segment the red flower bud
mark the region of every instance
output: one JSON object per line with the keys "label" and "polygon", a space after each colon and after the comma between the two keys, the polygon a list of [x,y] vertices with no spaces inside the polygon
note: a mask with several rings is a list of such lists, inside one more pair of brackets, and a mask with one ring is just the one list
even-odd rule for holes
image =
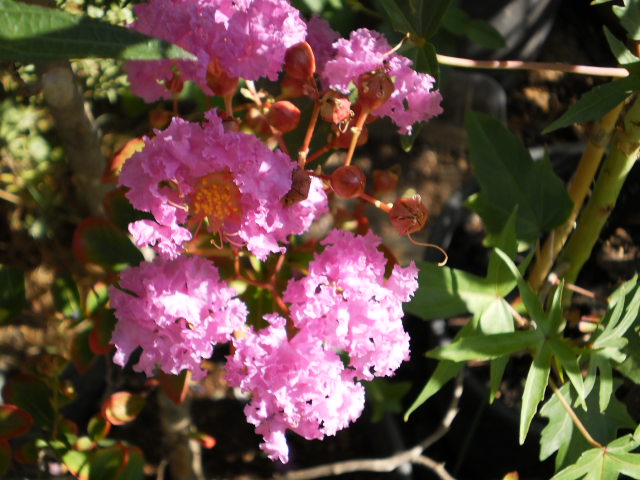
{"label": "red flower bud", "polygon": [[386,72],[379,70],[362,74],[358,79],[358,102],[362,108],[368,111],[374,110],[382,106],[390,97],[394,90],[394,85],[392,80]]}
{"label": "red flower bud", "polygon": [[272,136],[272,132],[268,122],[264,115],[260,111],[257,107],[253,107],[248,109],[246,114],[243,119],[241,130],[248,130],[263,138]]}
{"label": "red flower bud", "polygon": [[306,94],[306,81],[295,78],[285,73],[281,82],[281,88],[282,96],[288,98],[295,98],[300,97]]}
{"label": "red flower bud", "polygon": [[184,80],[178,71],[174,70],[171,78],[165,81],[165,86],[171,93],[175,94],[179,94],[182,90],[184,86]]}
{"label": "red flower bud", "polygon": [[311,47],[308,43],[303,41],[286,50],[285,57],[284,69],[286,73],[295,78],[302,80],[306,80],[310,78],[314,75],[316,69],[315,62],[315,58]]}
{"label": "red flower bud", "polygon": [[428,218],[428,211],[426,207],[423,203],[420,196],[417,194],[410,198],[402,198],[396,201],[389,212],[389,217],[392,224],[400,234],[407,235],[416,232],[423,228]]}
{"label": "red flower bud", "polygon": [[269,124],[276,130],[282,133],[287,133],[295,129],[299,125],[301,113],[298,107],[289,101],[283,100],[285,101],[279,101],[271,105],[266,115],[266,118]]}
{"label": "red flower bud", "polygon": [[330,177],[330,185],[334,192],[339,196],[345,198],[353,198],[358,196],[363,192],[364,192],[366,180],[365,175],[359,167],[352,165],[343,165],[334,171]]}

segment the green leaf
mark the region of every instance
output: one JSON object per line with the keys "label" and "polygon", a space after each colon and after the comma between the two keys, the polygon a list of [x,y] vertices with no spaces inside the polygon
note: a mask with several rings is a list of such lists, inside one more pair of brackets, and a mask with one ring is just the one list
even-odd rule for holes
{"label": "green leaf", "polygon": [[[576,434],[584,445],[588,445],[578,432],[577,433],[572,420],[567,411],[556,395],[552,395],[545,403],[540,410],[540,416],[548,418],[548,422],[541,432],[540,445],[540,460],[542,461],[551,456],[554,452],[558,452],[555,459],[556,470],[559,470],[562,466],[566,465],[565,459],[570,448],[572,440]],[[562,395],[570,404],[570,384],[565,384],[559,390]]]}
{"label": "green leaf", "polygon": [[536,323],[537,326],[547,335],[551,334],[550,327],[550,322],[544,311],[537,295],[532,290],[512,260],[500,249],[496,248],[494,252],[500,258],[515,277],[523,302],[529,314]]}
{"label": "green leaf", "polygon": [[635,40],[640,40],[640,4],[635,0],[628,1],[624,1],[624,6],[613,5],[612,9],[615,15],[619,18],[620,22],[627,32],[630,39]]}
{"label": "green leaf", "polygon": [[640,286],[637,285],[637,275],[630,280],[626,282],[622,285],[612,294],[608,309],[601,323],[606,327],[594,336],[592,348],[596,349],[611,346],[611,343],[623,337],[627,331],[637,320],[640,309]]}
{"label": "green leaf", "polygon": [[551,363],[552,352],[546,342],[541,342],[534,356],[525,384],[522,401],[519,435],[519,444],[523,444],[529,429],[532,420],[537,410],[537,406],[543,398],[547,385]]}
{"label": "green leaf", "polygon": [[25,286],[24,275],[22,271],[17,269],[0,265],[0,324],[6,323],[10,321],[22,311],[26,307]]}
{"label": "green leaf", "polygon": [[[498,235],[488,236],[485,239],[485,243],[492,247],[499,249],[507,255],[510,259],[514,259],[517,253],[517,240],[516,236],[515,223],[517,216],[517,206],[507,220],[502,230]],[[487,275],[487,280],[496,285],[513,280],[514,274],[510,268],[506,266],[504,262],[496,252],[492,251],[489,260]]]}
{"label": "green leaf", "polygon": [[612,52],[620,65],[627,66],[635,64],[640,62],[640,58],[630,52],[623,42],[622,42],[615,37],[605,25],[603,29],[606,39]]}
{"label": "green leaf", "polygon": [[467,35],[470,22],[470,19],[467,13],[462,9],[455,6],[451,6],[446,11],[442,20],[442,26],[448,31],[454,34],[461,36]]}
{"label": "green leaf", "polygon": [[565,339],[556,337],[548,338],[548,344],[552,351],[553,355],[557,362],[564,370],[567,374],[571,383],[575,389],[581,402],[584,402],[585,393],[581,370],[578,364],[578,360],[577,356],[567,344]]}
{"label": "green leaf", "polygon": [[366,392],[366,398],[373,409],[371,421],[375,423],[379,422],[387,412],[392,413],[400,413],[402,410],[402,400],[411,388],[411,382],[392,382],[383,378],[377,378],[372,381],[364,383]]}
{"label": "green leaf", "polygon": [[561,116],[544,129],[542,133],[546,134],[574,123],[584,123],[599,119],[632,94],[632,93],[640,88],[640,77],[634,74],[632,74],[627,77],[619,79],[609,83],[595,87],[590,91],[585,94]]}
{"label": "green leaf", "polygon": [[468,23],[467,33],[468,37],[475,42],[484,47],[492,49],[498,49],[503,47],[506,45],[505,40],[501,34],[490,24],[484,20],[474,19]]}
{"label": "green leaf", "polygon": [[11,404],[0,405],[0,440],[4,440],[21,436],[30,430],[33,424],[33,418],[29,412]]}
{"label": "green leaf", "polygon": [[435,46],[429,42],[425,42],[424,46],[415,44],[403,52],[403,55],[411,59],[413,63],[413,67],[417,72],[430,74],[438,81],[440,74],[439,64],[437,59]]}
{"label": "green leaf", "polygon": [[120,443],[112,446],[96,451],[91,458],[89,472],[89,480],[113,480],[119,477],[118,473],[123,468],[125,460],[125,449]]}
{"label": "green leaf", "polygon": [[75,281],[70,272],[65,272],[56,278],[52,287],[52,292],[56,309],[66,317],[75,320],[80,320],[83,315],[79,292]]}
{"label": "green leaf", "polygon": [[[495,299],[482,313],[479,319],[479,331],[483,334],[508,333],[515,331],[513,317],[508,305],[504,298]],[[490,371],[490,402],[495,401],[495,396],[500,387],[505,368],[508,362],[508,357],[502,357],[491,360]]]}
{"label": "green leaf", "polygon": [[76,15],[54,9],[37,6],[11,0],[0,0],[0,60],[31,62],[47,60],[97,57],[106,58],[149,60],[172,58],[194,59],[193,55],[165,41],[146,36],[131,29],[110,24],[89,17]]}
{"label": "green leaf", "polygon": [[534,242],[542,232],[549,230],[563,222],[571,211],[571,201],[562,182],[554,172],[547,157],[540,161],[534,161],[519,139],[505,128],[500,122],[487,115],[469,112],[464,120],[469,139],[470,160],[480,187],[480,192],[468,202],[469,206],[481,216],[490,233],[495,234],[502,231],[509,217],[517,206],[516,230],[518,239],[528,242]]}
{"label": "green leaf", "polygon": [[453,0],[419,0],[421,7],[419,7],[419,15],[420,21],[419,32],[424,38],[429,39],[434,35],[442,23],[443,17],[450,6]]}
{"label": "green leaf", "polygon": [[394,0],[374,0],[374,2],[376,9],[391,26],[395,30],[402,33],[417,33],[410,19],[412,17],[415,21],[415,16],[408,15],[407,8],[408,2],[397,2]]}
{"label": "green leaf", "polygon": [[444,347],[438,347],[427,352],[427,356],[435,358],[460,362],[475,360],[486,360],[499,357],[534,347],[543,338],[541,332],[534,330],[484,335],[477,335],[461,338]]}
{"label": "green leaf", "polygon": [[404,416],[404,420],[407,421],[410,415],[419,407],[439,391],[451,380],[456,377],[459,371],[463,368],[464,364],[444,360],[439,362],[435,370],[416,399],[408,409]]}
{"label": "green leaf", "polygon": [[591,480],[615,480],[621,475],[626,475],[632,478],[640,478],[640,454],[629,453],[639,445],[630,434],[609,443],[605,448],[594,448],[584,452],[575,464],[571,465],[555,475],[551,480],[574,480],[580,478]]}
{"label": "green leaf", "polygon": [[433,264],[424,262],[417,262],[419,270],[419,288],[411,302],[404,306],[406,311],[426,320],[436,318],[449,317],[469,312],[479,313],[496,299],[503,297],[513,289],[515,282],[506,280],[498,284],[493,283],[475,275],[459,270],[447,267],[439,267]]}
{"label": "green leaf", "polygon": [[18,374],[8,378],[7,382],[2,391],[3,400],[20,408],[27,411],[33,418],[34,423],[39,427],[46,429],[50,429],[53,424],[54,412],[51,402],[52,392],[46,384],[35,376],[24,374]]}
{"label": "green leaf", "polygon": [[[549,422],[542,431],[540,459],[544,460],[557,451],[555,461],[556,471],[577,461],[582,452],[588,449],[589,445],[577,428],[556,394],[554,394],[545,403],[540,411],[541,415],[548,418]],[[583,425],[596,440],[603,444],[611,441],[616,438],[617,432],[621,429],[627,429],[635,425],[622,403],[613,395],[609,408],[605,414],[601,413],[598,408],[598,395],[592,394],[587,397],[586,410],[580,407],[575,407],[574,411]],[[575,394],[568,383],[559,388],[560,392],[570,405],[574,404]],[[614,391],[622,382],[617,382]]]}

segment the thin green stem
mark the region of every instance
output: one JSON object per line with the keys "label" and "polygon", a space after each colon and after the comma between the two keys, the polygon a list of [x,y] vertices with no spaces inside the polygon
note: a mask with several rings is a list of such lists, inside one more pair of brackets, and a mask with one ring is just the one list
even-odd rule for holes
{"label": "thin green stem", "polygon": [[590,199],[580,216],[577,226],[558,261],[568,264],[568,268],[564,274],[565,281],[574,284],[583,266],[589,257],[616,202],[623,185],[640,152],[640,97],[636,97],[631,107],[624,116],[622,124],[613,137],[609,154],[600,171]]}
{"label": "thin green stem", "polygon": [[550,379],[549,384],[554,393],[558,398],[560,402],[567,412],[575,426],[576,426],[587,442],[595,448],[604,448],[603,445],[596,441],[589,433],[584,425],[580,420],[575,412],[569,403],[564,397],[552,379]]}

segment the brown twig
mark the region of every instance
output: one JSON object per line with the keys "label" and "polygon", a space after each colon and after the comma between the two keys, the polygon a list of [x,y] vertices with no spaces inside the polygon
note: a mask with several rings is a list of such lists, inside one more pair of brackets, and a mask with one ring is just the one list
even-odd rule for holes
{"label": "brown twig", "polygon": [[432,470],[444,480],[456,480],[447,473],[443,465],[436,462],[423,454],[424,450],[442,438],[448,431],[458,411],[459,401],[462,394],[462,374],[458,374],[450,405],[441,422],[440,426],[430,435],[413,447],[385,458],[371,459],[361,459],[338,462],[289,472],[283,476],[275,477],[281,480],[310,480],[325,477],[331,477],[358,471],[381,472],[390,472],[405,464],[412,463],[424,466]]}
{"label": "brown twig", "polygon": [[629,72],[623,68],[576,65],[552,62],[530,62],[515,60],[479,60],[455,57],[437,54],[437,59],[440,64],[467,68],[484,69],[517,70],[556,71],[584,75],[612,77],[625,77],[629,75]]}

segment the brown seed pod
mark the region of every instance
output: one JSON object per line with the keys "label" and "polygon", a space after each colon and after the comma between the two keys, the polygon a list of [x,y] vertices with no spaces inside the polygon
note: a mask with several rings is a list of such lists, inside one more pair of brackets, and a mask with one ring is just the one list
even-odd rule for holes
{"label": "brown seed pod", "polygon": [[360,168],[354,165],[343,165],[334,171],[330,177],[330,185],[334,192],[339,196],[345,198],[353,198],[358,196],[365,191],[366,177]]}
{"label": "brown seed pod", "polygon": [[301,168],[297,167],[292,173],[292,185],[290,191],[285,196],[282,201],[287,206],[303,201],[308,197],[311,181],[310,175]]}
{"label": "brown seed pod", "polygon": [[392,224],[401,235],[409,235],[422,229],[426,223],[429,215],[427,208],[422,201],[420,195],[417,194],[410,198],[402,198],[396,201],[389,212],[389,217]]}

